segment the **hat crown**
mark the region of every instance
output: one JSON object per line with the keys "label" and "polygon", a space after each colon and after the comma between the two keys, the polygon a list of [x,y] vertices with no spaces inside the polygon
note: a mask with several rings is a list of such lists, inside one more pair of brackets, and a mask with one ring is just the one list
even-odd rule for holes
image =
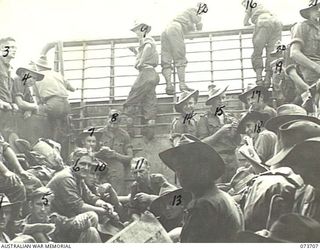
{"label": "hat crown", "polygon": [[288,115],[307,115],[307,111],[303,108],[297,105],[293,104],[285,104],[278,107],[277,112],[277,116]]}
{"label": "hat crown", "polygon": [[270,235],[269,237],[278,239],[290,242],[318,242],[320,235],[319,236],[320,230],[320,224],[316,221],[311,218],[297,214],[291,213],[283,215],[271,226],[270,231]]}
{"label": "hat crown", "polygon": [[320,126],[314,122],[301,120],[295,120],[284,124],[279,128],[280,134],[280,139],[282,143],[284,148],[288,148],[293,146],[296,144],[301,143],[307,139],[320,136]]}
{"label": "hat crown", "polygon": [[179,102],[184,99],[188,97],[190,95],[191,95],[192,92],[187,91],[183,91],[177,98],[177,102]]}
{"label": "hat crown", "polygon": [[3,207],[7,206],[12,205],[12,204],[9,199],[4,193],[0,193],[0,202],[2,199],[1,207]]}

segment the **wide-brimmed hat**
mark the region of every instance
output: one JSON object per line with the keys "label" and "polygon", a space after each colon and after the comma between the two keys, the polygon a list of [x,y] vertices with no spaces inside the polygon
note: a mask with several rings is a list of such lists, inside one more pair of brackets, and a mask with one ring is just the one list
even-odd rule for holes
{"label": "wide-brimmed hat", "polygon": [[264,96],[265,103],[270,96],[270,93],[266,87],[257,85],[252,83],[249,84],[248,84],[245,92],[239,95],[239,97],[240,101],[246,104],[248,104],[247,101],[247,97],[248,95],[252,95],[253,91],[260,91],[260,94]]}
{"label": "wide-brimmed hat", "polygon": [[303,18],[308,19],[310,18],[310,11],[314,9],[316,9],[320,6],[320,2],[315,5],[314,4],[314,0],[309,0],[308,3],[309,1],[308,7],[300,10],[300,14]]}
{"label": "wide-brimmed hat", "polygon": [[2,200],[1,207],[12,206],[16,205],[18,203],[11,203],[9,199],[4,193],[0,193],[0,202],[2,198]]}
{"label": "wide-brimmed hat", "polygon": [[201,171],[209,169],[212,171],[212,180],[215,180],[222,176],[225,170],[225,163],[221,157],[212,147],[205,143],[193,140],[188,138],[184,135],[182,135],[177,147],[171,148],[160,153],[159,156],[162,161],[171,169],[174,171],[181,168],[189,167],[193,167],[198,169]]}
{"label": "wide-brimmed hat", "polygon": [[28,66],[24,67],[20,67],[16,70],[16,74],[21,78],[23,78],[26,73],[31,72],[33,77],[34,77],[36,81],[40,81],[43,80],[44,76],[44,75],[38,72],[34,63],[30,63]]}
{"label": "wide-brimmed hat", "polygon": [[[319,155],[320,147],[320,137],[313,137],[295,145],[286,157],[286,160],[292,169],[292,170],[298,174],[300,173],[301,167],[303,168],[307,168],[313,166],[315,166],[315,162],[316,164],[317,170],[313,169],[310,168],[310,173],[312,170],[312,174],[320,176],[320,166],[317,165],[320,159],[320,153]],[[290,163],[295,163],[291,165]]]}
{"label": "wide-brimmed hat", "polygon": [[257,121],[261,121],[262,123],[261,125],[263,128],[265,124],[268,119],[270,119],[270,114],[264,112],[254,111],[249,111],[251,112],[247,112],[240,120],[237,129],[237,133],[240,134],[245,134],[245,123],[248,121],[252,120]]}
{"label": "wide-brimmed hat", "polygon": [[183,113],[183,111],[182,109],[186,101],[187,101],[192,97],[194,97],[196,102],[198,101],[199,91],[197,90],[195,90],[191,92],[187,91],[182,92],[177,98],[177,101],[175,105],[175,110],[180,113]]}
{"label": "wide-brimmed hat", "polygon": [[264,236],[248,231],[239,232],[237,238],[236,242],[241,243],[296,243],[315,242],[319,242],[320,238],[320,223],[313,219],[312,218],[293,213],[288,213],[290,214],[285,214],[279,217],[279,219],[273,223],[267,236]]}
{"label": "wide-brimmed hat", "polygon": [[209,85],[208,88],[209,95],[207,100],[205,104],[208,105],[210,105],[211,101],[215,98],[219,96],[224,93],[225,93],[225,92],[229,86],[229,85],[224,86],[222,87],[218,87],[215,85]]}
{"label": "wide-brimmed hat", "polygon": [[135,21],[133,26],[130,30],[134,32],[139,29],[142,31],[147,32],[145,33],[149,33],[151,30],[151,26],[144,22],[136,21]]}
{"label": "wide-brimmed hat", "polygon": [[175,197],[180,197],[181,204],[178,205],[181,206],[185,206],[192,200],[192,196],[191,193],[186,191],[181,188],[177,189],[178,188],[176,188],[169,190],[169,189],[165,192],[164,192],[156,199],[151,203],[150,207],[150,211],[156,216],[161,216],[165,210],[166,206],[168,205],[175,206]]}
{"label": "wide-brimmed hat", "polygon": [[110,219],[109,218],[105,216],[102,220],[102,222],[98,224],[97,229],[100,233],[112,236],[116,235],[119,232],[126,227],[121,223],[122,222],[116,220]]}
{"label": "wide-brimmed hat", "polygon": [[282,149],[279,152],[266,162],[267,165],[271,166],[279,163],[285,159],[292,150],[296,144],[301,143],[310,138],[316,137],[320,137],[320,125],[310,121],[300,120],[296,120],[285,123],[279,128],[280,138],[280,144],[282,145]]}
{"label": "wide-brimmed hat", "polygon": [[40,56],[40,58],[32,62],[34,63],[38,66],[40,66],[47,69],[51,70],[52,68],[49,64],[46,56],[45,55],[41,55],[43,56]]}
{"label": "wide-brimmed hat", "polygon": [[270,119],[266,122],[265,127],[270,131],[277,133],[280,126],[290,121],[295,120],[302,120],[311,121],[316,123],[320,125],[320,121],[317,117],[309,116],[307,115],[307,111],[303,108],[297,105],[293,104],[284,104],[277,108],[277,116]]}

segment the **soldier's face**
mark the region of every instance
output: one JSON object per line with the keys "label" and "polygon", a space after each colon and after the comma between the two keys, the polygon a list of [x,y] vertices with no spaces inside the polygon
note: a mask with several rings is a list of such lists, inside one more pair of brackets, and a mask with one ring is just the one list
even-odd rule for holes
{"label": "soldier's face", "polygon": [[4,56],[3,58],[7,61],[9,61],[15,58],[16,52],[17,51],[16,42],[14,41],[7,41],[1,45],[2,54],[1,56],[5,55]]}
{"label": "soldier's face", "polygon": [[256,126],[256,122],[252,121],[247,121],[245,124],[245,132],[249,137],[254,138],[256,137],[257,133],[255,132]]}
{"label": "soldier's face", "polygon": [[134,178],[138,183],[143,184],[147,183],[149,179],[150,175],[149,167],[148,169],[146,166],[142,166],[141,168],[133,169],[132,167],[132,174]]}
{"label": "soldier's face", "polygon": [[1,207],[0,212],[0,232],[3,232],[5,230],[10,217],[11,212],[11,208],[8,206],[4,206],[6,207]]}
{"label": "soldier's face", "polygon": [[247,103],[248,103],[250,107],[251,105],[252,110],[259,110],[259,109],[263,103],[263,95],[260,96],[257,94],[254,95],[248,95],[247,98]]}
{"label": "soldier's face", "polygon": [[47,196],[43,196],[48,200],[48,204],[46,204],[46,200],[41,197],[39,197],[32,201],[31,204],[32,217],[35,221],[37,223],[44,223],[48,222],[50,213],[51,213],[51,200],[47,198],[49,197]]}
{"label": "soldier's face", "polygon": [[82,140],[83,146],[85,148],[89,150],[94,151],[96,148],[97,143],[96,138],[94,135],[90,136],[90,135],[88,136]]}
{"label": "soldier's face", "polygon": [[185,114],[189,114],[193,112],[196,104],[195,98],[193,97],[191,97],[186,103],[183,108],[183,110]]}

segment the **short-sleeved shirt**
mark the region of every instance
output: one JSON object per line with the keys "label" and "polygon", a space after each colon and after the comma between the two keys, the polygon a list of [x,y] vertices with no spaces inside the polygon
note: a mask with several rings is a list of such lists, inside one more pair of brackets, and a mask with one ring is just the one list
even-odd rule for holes
{"label": "short-sleeved shirt", "polygon": [[139,62],[140,62],[143,52],[144,48],[147,44],[151,45],[151,51],[145,59],[144,64],[141,66],[148,66],[157,67],[159,63],[159,55],[156,49],[156,45],[154,39],[150,37],[146,37],[141,40],[141,43],[139,47],[137,56],[136,61]]}
{"label": "short-sleeved shirt", "polygon": [[187,133],[188,134],[190,134],[196,137],[198,136],[198,122],[196,118],[194,117],[193,117],[189,120],[185,120],[185,115],[181,115],[180,117],[177,117],[172,121],[170,135],[171,139],[175,137],[176,136]]}
{"label": "short-sleeved shirt", "polygon": [[[205,138],[214,134],[222,127],[226,124],[230,124],[234,121],[238,121],[237,120],[236,118],[232,116],[232,114],[226,112],[220,116],[216,116],[213,112],[209,111],[200,117],[199,124],[199,138],[201,139]],[[237,146],[237,135],[235,134],[231,134],[231,133],[223,136],[217,141],[212,145],[217,152],[227,154],[234,154],[234,152]]]}
{"label": "short-sleeved shirt", "polygon": [[161,190],[161,189],[166,188],[170,186],[172,186],[162,174],[151,174],[150,177],[150,186],[144,185],[142,185],[135,181],[131,186],[131,190],[130,195],[131,193],[130,200],[130,205],[133,210],[134,211],[140,213],[138,212],[142,212],[151,204],[139,204],[139,202],[134,200],[135,195],[138,193],[144,193],[154,195],[159,195]]}
{"label": "short-sleeved shirt", "polygon": [[320,25],[318,25],[314,23],[310,20],[306,20],[302,22],[297,24],[296,24],[292,31],[292,37],[291,44],[295,43],[299,43],[301,44],[302,52],[306,57],[313,61],[320,61]]}
{"label": "short-sleeved shirt", "polygon": [[197,15],[197,11],[195,8],[192,8],[188,9],[176,17],[173,21],[180,23],[182,25],[183,33],[186,34],[192,31],[195,31],[195,24],[197,24],[201,22],[201,16],[199,15]]}
{"label": "short-sleeved shirt", "polygon": [[6,64],[0,57],[0,100],[10,103],[12,103],[12,93],[13,81],[11,77],[11,68],[9,64]]}
{"label": "short-sleeved shirt", "polygon": [[56,72],[49,70],[45,70],[47,71],[42,71],[40,72],[44,75],[44,79],[41,81],[36,82],[35,86],[35,90],[42,100],[50,97],[55,96],[66,98],[68,97],[68,94],[67,89],[70,89],[70,85],[68,81],[64,80],[62,75]]}
{"label": "short-sleeved shirt", "polygon": [[206,192],[199,198],[193,200],[188,204],[184,221],[184,225],[180,237],[182,243],[212,243],[216,242],[225,243],[229,243],[235,239],[237,232],[244,230],[244,222],[243,215],[240,208],[230,195],[215,187]]}
{"label": "short-sleeved shirt", "polygon": [[113,150],[114,150],[118,153],[125,155],[129,154],[128,153],[128,149],[131,148],[132,150],[132,146],[129,134],[124,130],[120,128],[116,130],[112,131],[106,127],[102,130],[101,129],[102,135],[100,139],[100,145],[109,147]]}
{"label": "short-sleeved shirt", "polygon": [[34,100],[32,96],[29,88],[22,82],[21,78],[17,77],[14,80],[12,92],[13,98],[20,96],[23,100],[27,102],[32,103],[34,102]]}
{"label": "short-sleeved shirt", "polygon": [[254,143],[253,141],[254,147],[258,155],[262,162],[263,163],[273,157],[275,151],[275,147],[277,140],[277,135],[274,133],[265,129],[259,133],[257,137],[254,141]]}
{"label": "short-sleeved shirt", "polygon": [[92,193],[87,186],[84,181],[76,178],[71,168],[67,168],[55,174],[53,178],[47,185],[53,192],[56,195],[52,203],[53,212],[54,211],[60,214],[68,217],[72,217],[77,215],[81,213],[81,209],[84,203],[94,205],[99,198]]}
{"label": "short-sleeved shirt", "polygon": [[248,8],[246,10],[247,16],[248,14],[253,24],[256,24],[258,19],[260,15],[265,14],[267,14],[272,15],[270,11],[265,8],[262,4],[258,3],[257,2],[257,6],[253,8],[252,9],[249,5]]}

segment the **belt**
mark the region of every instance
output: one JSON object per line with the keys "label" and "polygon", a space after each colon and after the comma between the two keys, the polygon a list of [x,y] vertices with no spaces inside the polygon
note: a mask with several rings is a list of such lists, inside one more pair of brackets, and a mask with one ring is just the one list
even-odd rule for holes
{"label": "belt", "polygon": [[62,99],[63,100],[67,100],[67,97],[63,97],[54,95],[52,96],[51,96],[43,98],[43,102],[46,103],[49,99],[54,98]]}

